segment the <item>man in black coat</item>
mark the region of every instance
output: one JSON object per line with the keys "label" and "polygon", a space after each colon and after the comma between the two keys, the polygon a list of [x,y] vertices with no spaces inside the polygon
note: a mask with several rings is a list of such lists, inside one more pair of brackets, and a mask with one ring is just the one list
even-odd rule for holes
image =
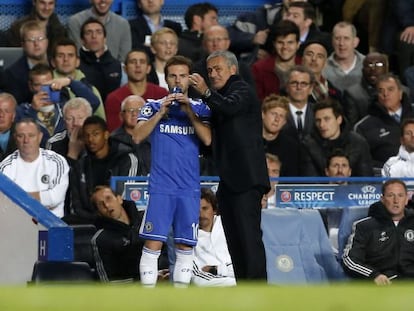
{"label": "man in black coat", "polygon": [[315,104],[313,108],[315,123],[315,130],[304,138],[302,142],[301,163],[301,175],[306,176],[325,176],[325,170],[328,157],[335,149],[341,149],[347,154],[352,171],[352,176],[373,176],[372,158],[370,152],[370,147],[364,137],[352,131],[348,125],[339,102],[330,97]]}
{"label": "man in black coat", "polygon": [[381,200],[370,206],[368,217],[354,223],[352,233],[350,236],[342,258],[345,271],[353,277],[371,279],[378,285],[389,285],[394,278],[403,279],[414,278],[414,217],[413,212],[405,208],[408,202],[407,188],[403,181],[396,179],[390,179],[383,184]]}
{"label": "man in black coat", "polygon": [[401,122],[405,119],[414,117],[414,110],[412,105],[403,92],[402,85],[398,77],[390,72],[379,77],[376,84],[378,94],[376,103],[371,104],[368,110],[368,115],[355,124],[354,130],[365,138],[370,146],[370,150],[374,165],[374,169],[378,174],[387,160],[391,157],[398,153],[400,145]]}
{"label": "man in black coat", "polygon": [[267,173],[264,150],[261,134],[262,127],[260,105],[253,89],[237,75],[238,71],[238,64],[236,56],[232,53],[227,51],[215,51],[207,59],[207,67],[212,89],[211,91],[202,77],[198,74],[191,75],[190,80],[194,88],[199,92],[212,111],[213,139],[213,150],[218,168],[220,179],[218,194],[218,200],[224,228],[237,279],[266,279],[266,261],[260,225],[261,219],[261,197],[270,190],[269,179]]}
{"label": "man in black coat", "polygon": [[131,282],[139,279],[139,262],[144,242],[138,235],[143,215],[143,212],[138,212],[134,202],[123,200],[121,196],[114,193],[109,186],[97,186],[94,191],[91,197],[91,202],[96,209],[99,215],[95,223],[98,230],[91,240],[92,247],[96,266],[96,270],[100,280],[104,282],[113,281]]}

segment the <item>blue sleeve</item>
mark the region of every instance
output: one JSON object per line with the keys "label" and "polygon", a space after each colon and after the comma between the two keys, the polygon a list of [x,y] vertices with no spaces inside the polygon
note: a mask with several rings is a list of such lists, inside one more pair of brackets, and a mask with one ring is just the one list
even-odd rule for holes
{"label": "blue sleeve", "polygon": [[92,88],[91,88],[83,82],[75,80],[71,80],[70,87],[72,91],[77,97],[81,97],[86,99],[91,105],[93,111],[95,112],[95,110],[99,107],[100,103],[100,101],[98,97],[94,94]]}
{"label": "blue sleeve", "polygon": [[140,113],[137,119],[139,121],[141,120],[146,121],[150,119],[155,113],[159,111],[160,105],[160,103],[158,102],[148,102],[141,108]]}

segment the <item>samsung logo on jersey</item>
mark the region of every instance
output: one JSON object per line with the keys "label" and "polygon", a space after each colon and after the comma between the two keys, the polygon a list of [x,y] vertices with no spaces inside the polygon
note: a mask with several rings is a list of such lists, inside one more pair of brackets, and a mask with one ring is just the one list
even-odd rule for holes
{"label": "samsung logo on jersey", "polygon": [[190,126],[181,126],[175,125],[161,124],[160,127],[160,132],[163,133],[174,134],[187,135],[191,135],[195,134],[195,130],[194,127]]}

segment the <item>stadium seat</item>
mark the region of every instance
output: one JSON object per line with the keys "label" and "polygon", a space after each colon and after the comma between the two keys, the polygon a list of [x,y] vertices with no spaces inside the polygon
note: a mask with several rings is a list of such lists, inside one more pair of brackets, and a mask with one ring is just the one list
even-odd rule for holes
{"label": "stadium seat", "polygon": [[90,282],[95,281],[94,276],[89,266],[86,262],[72,262],[44,261],[37,261],[34,265],[31,282],[36,284],[40,283],[49,282],[63,282],[61,283],[70,282],[70,283],[77,282]]}
{"label": "stadium seat", "polygon": [[287,208],[285,209],[262,210],[262,220],[263,240],[266,252],[268,283],[283,284],[325,283],[331,281],[341,280],[345,278],[342,268],[336,259],[330,243],[323,223],[318,210],[304,210]]}
{"label": "stadium seat", "polygon": [[91,224],[83,224],[81,225],[73,225],[69,226],[73,229],[74,237],[74,261],[82,262],[86,262],[91,267],[92,271],[95,271],[95,264],[92,247],[91,246],[91,240],[93,236],[97,230],[95,226]]}
{"label": "stadium seat", "polygon": [[352,231],[352,226],[354,222],[365,217],[367,217],[368,213],[369,207],[361,206],[354,207],[347,207],[343,208],[343,210],[339,226],[338,233],[338,256],[339,260],[342,257],[343,251],[347,243],[348,238]]}
{"label": "stadium seat", "polygon": [[11,65],[20,58],[23,54],[23,49],[20,47],[0,47],[0,67],[5,68],[6,68]]}

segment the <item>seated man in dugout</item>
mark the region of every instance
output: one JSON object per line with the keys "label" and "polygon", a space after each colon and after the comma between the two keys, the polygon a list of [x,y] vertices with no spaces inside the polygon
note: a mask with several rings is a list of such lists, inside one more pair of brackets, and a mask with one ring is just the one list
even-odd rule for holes
{"label": "seated man in dugout", "polygon": [[374,281],[378,285],[390,285],[394,279],[414,279],[414,215],[411,210],[406,209],[408,201],[407,186],[402,180],[396,179],[390,179],[383,184],[381,200],[370,206],[368,217],[360,220],[354,223],[352,232],[350,236],[342,257],[344,269],[350,276],[361,279],[369,279]]}

